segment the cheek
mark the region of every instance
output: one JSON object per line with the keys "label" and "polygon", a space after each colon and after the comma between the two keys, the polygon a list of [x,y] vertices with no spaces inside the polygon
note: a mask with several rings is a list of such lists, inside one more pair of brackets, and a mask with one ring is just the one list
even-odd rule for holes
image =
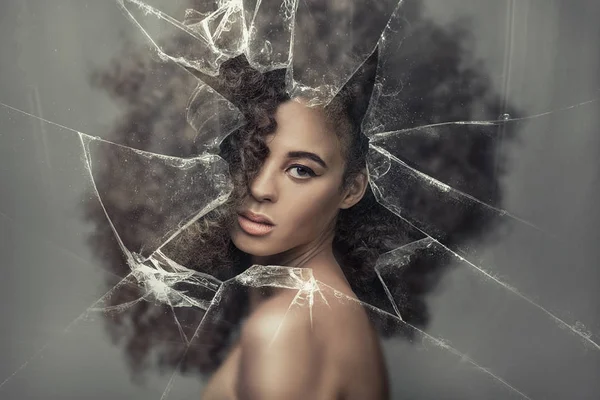
{"label": "cheek", "polygon": [[285,251],[313,240],[326,229],[338,211],[338,207],[341,197],[336,180],[319,182],[319,185],[293,185],[280,187],[280,196],[277,202],[264,210],[273,218],[277,225],[272,235],[262,238],[251,237],[241,231],[236,223],[231,232],[231,239],[240,250],[256,256],[269,256]]}
{"label": "cheek", "polygon": [[338,211],[339,195],[333,184],[318,187],[309,185],[305,188],[290,193],[287,199],[279,204],[281,207],[279,211],[285,220],[290,229],[300,232],[319,231],[325,228]]}

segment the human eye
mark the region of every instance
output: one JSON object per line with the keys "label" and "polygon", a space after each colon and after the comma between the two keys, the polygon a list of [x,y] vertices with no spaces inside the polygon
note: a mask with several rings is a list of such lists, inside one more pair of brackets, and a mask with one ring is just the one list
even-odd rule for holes
{"label": "human eye", "polygon": [[294,165],[290,167],[289,167],[287,171],[292,175],[292,177],[299,179],[308,179],[316,176],[315,172],[311,169],[305,166],[301,165]]}

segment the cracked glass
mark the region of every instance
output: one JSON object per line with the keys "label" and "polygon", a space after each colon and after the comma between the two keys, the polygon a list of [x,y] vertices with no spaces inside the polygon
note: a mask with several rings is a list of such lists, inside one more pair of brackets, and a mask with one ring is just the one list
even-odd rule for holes
{"label": "cracked glass", "polygon": [[[287,310],[315,321],[342,306],[362,310],[380,336],[392,398],[504,398],[529,399],[596,398],[600,393],[600,297],[598,234],[600,216],[594,200],[599,196],[600,52],[597,46],[599,5],[589,1],[358,0],[345,2],[306,0],[81,1],[8,2],[2,4],[0,123],[1,177],[0,215],[3,255],[0,398],[145,398],[179,399],[200,397],[232,353],[240,336],[252,296],[280,290],[293,293]],[[369,300],[356,299],[315,278],[311,269],[273,265],[219,268],[219,255],[198,250],[185,254],[200,229],[217,229],[210,221],[233,197],[234,185],[228,162],[218,154],[224,141],[248,122],[229,92],[218,85],[220,67],[229,60],[244,56],[252,68],[264,74],[282,72],[286,94],[317,108],[329,105],[376,52],[376,76],[360,130],[369,139],[367,161],[369,187],[380,214],[395,231],[377,243]]]}

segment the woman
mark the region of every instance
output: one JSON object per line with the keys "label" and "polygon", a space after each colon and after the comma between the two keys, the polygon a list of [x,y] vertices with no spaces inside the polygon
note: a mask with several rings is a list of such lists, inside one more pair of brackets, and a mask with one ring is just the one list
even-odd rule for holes
{"label": "woman", "polygon": [[[284,71],[261,74],[252,70],[241,57],[224,63],[217,79],[202,74],[201,79],[216,89],[244,113],[248,124],[222,142],[221,154],[230,163],[236,190],[229,204],[214,211],[193,225],[162,249],[164,253],[184,266],[208,273],[224,282],[240,274],[255,262],[285,264],[285,260],[266,259],[270,254],[257,254],[254,258],[237,247],[249,246],[246,251],[257,251],[268,237],[255,237],[241,230],[236,211],[252,211],[266,215],[276,225],[268,236],[275,237],[293,216],[300,218],[303,214],[290,214],[298,207],[304,212],[312,197],[298,197],[291,210],[280,211],[281,198],[269,199],[269,192],[259,201],[251,196],[251,183],[257,183],[258,192],[272,172],[266,149],[281,143],[274,138],[284,139],[284,121],[278,121],[278,111],[283,116],[306,111],[291,103],[284,89]],[[248,308],[247,295],[251,294],[254,301],[251,310],[257,315],[262,294],[237,288],[223,296],[219,310],[221,323],[206,324],[190,347],[181,336],[191,337],[203,315],[202,310],[139,302],[122,312],[119,318],[107,318],[107,325],[114,338],[124,344],[124,352],[133,374],[140,375],[155,359],[160,368],[207,373],[216,371],[204,397],[210,398],[213,388],[227,387],[221,377],[229,377],[229,392],[223,396],[235,394],[234,381],[239,383],[239,340],[234,322],[241,320]],[[498,102],[485,103],[489,80],[467,57],[464,40],[468,35],[442,29],[426,19],[414,14],[416,34],[407,35],[403,53],[385,64],[409,83],[396,98],[403,106],[394,114],[405,121],[401,127],[419,126],[440,121],[430,119],[427,110],[435,105],[434,117],[444,116],[443,120],[471,120],[476,105],[485,104],[486,119],[498,116]],[[187,139],[195,134],[180,115],[188,98],[183,88],[196,86],[197,81],[173,63],[164,64],[149,59],[145,50],[134,57],[130,54],[119,58],[111,69],[97,76],[97,84],[129,107],[122,123],[113,132],[116,141],[131,146],[186,157],[196,156],[201,150]],[[318,280],[336,279],[335,288],[380,309],[395,313],[373,268],[379,254],[423,237],[377,203],[368,186],[361,200],[352,207],[338,208],[331,248],[343,276],[336,270],[323,277],[318,266],[311,266]],[[444,135],[433,143],[419,137],[405,145],[411,160],[445,182],[478,182],[474,197],[497,199],[497,175],[491,173],[493,157],[455,157],[451,154],[488,154],[496,143],[492,135],[480,135],[477,127],[465,126],[467,141],[457,141],[453,135]],[[102,157],[109,167],[95,180],[104,187],[103,205],[113,210],[111,221],[130,249],[141,248],[146,230],[163,223],[164,211],[153,205],[157,196],[170,194],[152,191],[153,204],[148,207],[145,192],[133,194],[129,189],[130,175],[147,173],[147,164],[133,165],[129,161],[127,174],[122,174],[122,162],[117,153],[108,152]],[[339,151],[343,150],[345,179],[363,172],[366,142],[358,129],[369,100],[374,70],[367,68],[353,78],[323,112],[324,116],[309,114],[322,124],[335,125],[325,133],[340,139]],[[425,257],[426,262],[419,262],[418,258],[386,280],[403,320],[414,326],[423,327],[429,318],[424,296],[431,291],[446,265],[444,259]],[[420,191],[407,193],[405,199],[411,210],[444,223],[444,232],[449,232],[448,243],[460,243],[482,232],[489,221],[473,217],[465,210],[453,213]],[[89,204],[88,214],[98,228],[92,239],[93,249],[115,275],[122,276],[130,272],[107,224],[105,213],[95,198]],[[297,190],[321,181],[323,177],[301,180],[309,171],[291,166],[297,164],[314,169],[321,168],[312,161],[296,159],[280,178],[298,179]],[[110,298],[109,305],[125,304],[144,295],[133,287],[123,287]],[[323,331],[337,336],[331,345],[355,332],[362,338],[359,327],[346,329],[336,318],[336,323]],[[342,314],[329,312],[319,321],[320,296],[315,296],[313,326],[317,331],[321,323]],[[377,318],[372,321],[382,335],[394,333],[387,322]],[[300,265],[312,258],[294,259],[290,253],[289,265]],[[431,65],[449,67],[435,70],[436,80],[429,79]],[[160,175],[152,182],[155,188],[170,177]],[[348,345],[342,348],[344,354],[358,355],[357,349],[348,350]],[[292,230],[287,238],[304,238]],[[308,221],[328,222],[320,215]],[[348,373],[347,380],[361,380]],[[125,197],[129,200],[125,205],[117,200]],[[305,119],[294,117],[294,125]],[[450,90],[439,91],[441,83]],[[173,315],[183,324],[174,324]],[[279,184],[268,189],[283,189]],[[405,63],[406,58],[420,62]],[[209,298],[204,292],[197,297]],[[458,63],[470,68],[457,68]],[[374,65],[373,58],[365,66]],[[327,367],[327,371],[342,371]],[[282,251],[274,245],[271,250]]]}
{"label": "woman", "polygon": [[[320,293],[319,300],[308,306],[295,306],[298,291],[289,289],[270,290],[267,296],[257,289],[250,289],[250,309],[238,339],[207,385],[202,399],[366,399],[383,399],[388,397],[386,372],[378,339],[349,281],[364,278],[364,265],[345,266],[339,252],[348,252],[348,225],[368,222],[350,212],[364,199],[368,184],[366,165],[368,141],[360,132],[360,123],[368,105],[376,67],[376,53],[327,107],[309,107],[302,98],[290,99],[285,90],[284,71],[261,74],[253,70],[243,58],[232,59],[223,65],[217,82],[209,82],[244,112],[248,124],[225,140],[221,147],[222,156],[230,163],[236,189],[228,208],[220,217],[228,219],[228,233],[238,260],[247,266],[254,264],[309,268],[320,287],[330,288],[356,301],[339,302],[328,293]],[[355,211],[364,213],[370,205],[366,202]]]}

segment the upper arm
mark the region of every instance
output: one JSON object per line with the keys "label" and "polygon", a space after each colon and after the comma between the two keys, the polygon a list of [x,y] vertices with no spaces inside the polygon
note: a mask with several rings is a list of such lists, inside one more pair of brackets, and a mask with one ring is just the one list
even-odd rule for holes
{"label": "upper arm", "polygon": [[274,303],[256,311],[246,322],[242,331],[241,340],[241,346],[242,350],[237,390],[239,398],[244,400],[297,399],[311,398],[314,392],[319,374],[318,362],[319,356],[312,333],[308,311],[303,308],[293,307],[288,312],[288,307],[281,304]]}

